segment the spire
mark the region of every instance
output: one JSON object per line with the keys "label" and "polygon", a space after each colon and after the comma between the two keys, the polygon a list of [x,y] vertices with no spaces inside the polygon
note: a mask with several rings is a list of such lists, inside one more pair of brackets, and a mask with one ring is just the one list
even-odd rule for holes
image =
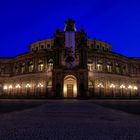
{"label": "spire", "polygon": [[64,31],[76,31],[75,25],[75,21],[72,19],[68,18],[65,22],[65,26]]}

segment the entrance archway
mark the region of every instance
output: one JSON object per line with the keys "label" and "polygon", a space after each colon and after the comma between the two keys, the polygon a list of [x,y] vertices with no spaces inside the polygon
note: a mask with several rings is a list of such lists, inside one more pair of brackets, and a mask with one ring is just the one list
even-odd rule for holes
{"label": "entrance archway", "polygon": [[75,76],[71,75],[67,75],[64,79],[63,92],[63,96],[66,98],[73,98],[77,97],[77,80]]}

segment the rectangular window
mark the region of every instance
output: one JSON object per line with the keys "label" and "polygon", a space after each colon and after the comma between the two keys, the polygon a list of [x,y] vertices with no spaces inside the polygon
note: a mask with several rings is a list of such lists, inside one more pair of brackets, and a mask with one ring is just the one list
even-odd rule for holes
{"label": "rectangular window", "polygon": [[116,69],[116,73],[120,73],[120,67],[117,66]]}
{"label": "rectangular window", "polygon": [[98,64],[97,63],[96,68],[98,71],[102,71],[103,69],[103,65],[102,64]]}
{"label": "rectangular window", "polygon": [[111,65],[107,65],[107,72],[112,72],[112,66]]}
{"label": "rectangular window", "polygon": [[92,64],[88,64],[88,70],[91,71],[92,71],[92,66],[93,68]]}
{"label": "rectangular window", "polygon": [[25,71],[25,66],[22,66],[21,69],[21,73],[24,73]]}
{"label": "rectangular window", "polygon": [[38,71],[43,71],[44,66],[41,62],[41,64],[38,64]]}
{"label": "rectangular window", "polygon": [[29,65],[29,72],[33,72],[34,65],[33,67],[33,65]]}

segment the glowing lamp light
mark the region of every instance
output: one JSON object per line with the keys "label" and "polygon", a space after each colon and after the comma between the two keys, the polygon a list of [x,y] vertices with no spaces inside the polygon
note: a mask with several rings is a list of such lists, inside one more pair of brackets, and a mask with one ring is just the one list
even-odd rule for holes
{"label": "glowing lamp light", "polygon": [[2,88],[5,90],[9,89],[8,88],[6,85]]}
{"label": "glowing lamp light", "polygon": [[39,83],[37,87],[44,87],[44,85],[40,83]]}
{"label": "glowing lamp light", "polygon": [[132,89],[132,86],[130,85],[129,84],[128,89]]}
{"label": "glowing lamp light", "polygon": [[97,85],[97,87],[104,88],[103,84],[101,83]]}
{"label": "glowing lamp light", "polygon": [[77,92],[77,86],[74,86],[74,92]]}
{"label": "glowing lamp light", "polygon": [[110,88],[115,88],[115,86],[116,85],[112,84],[111,83]]}
{"label": "glowing lamp light", "polygon": [[42,64],[39,66],[43,67],[45,65]]}
{"label": "glowing lamp light", "polygon": [[120,88],[123,89],[126,87],[123,85],[121,85]]}
{"label": "glowing lamp light", "polygon": [[22,87],[18,84],[17,83],[16,88],[20,88]]}
{"label": "glowing lamp light", "polygon": [[138,90],[138,87],[136,86],[135,85],[133,89],[135,90]]}
{"label": "glowing lamp light", "polygon": [[63,89],[65,94],[67,91],[66,85],[64,85]]}
{"label": "glowing lamp light", "polygon": [[26,88],[30,88],[31,86],[32,85],[28,84],[27,83]]}
{"label": "glowing lamp light", "polygon": [[11,85],[10,84],[9,89],[12,89],[14,87]]}

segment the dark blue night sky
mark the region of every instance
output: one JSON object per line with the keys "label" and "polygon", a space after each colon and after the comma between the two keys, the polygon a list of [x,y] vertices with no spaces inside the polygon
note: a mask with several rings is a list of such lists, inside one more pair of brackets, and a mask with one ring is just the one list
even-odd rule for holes
{"label": "dark blue night sky", "polygon": [[28,51],[28,45],[32,42],[43,39],[46,37],[52,37],[57,27],[60,27],[63,31],[64,25],[64,21],[68,18],[72,18],[76,21],[78,30],[80,26],[84,26],[87,33],[89,37],[93,38],[95,37],[100,40],[107,41],[113,45],[113,51],[117,52],[124,55],[129,56],[140,57],[140,0],[68,0],[70,1],[62,0],[4,0],[0,0],[0,57],[9,56],[15,56],[22,53]]}

